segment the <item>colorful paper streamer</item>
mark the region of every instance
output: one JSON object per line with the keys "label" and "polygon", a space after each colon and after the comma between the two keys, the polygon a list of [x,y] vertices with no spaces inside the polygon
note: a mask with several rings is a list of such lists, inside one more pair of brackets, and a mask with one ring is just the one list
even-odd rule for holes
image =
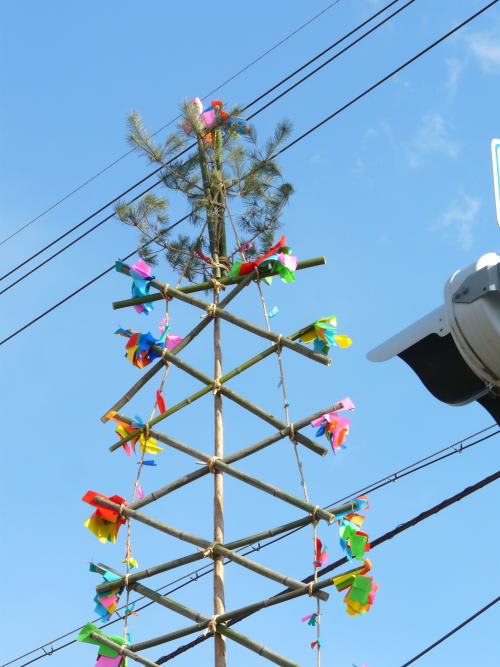
{"label": "colorful paper streamer", "polygon": [[[370,548],[368,535],[359,529],[363,525],[365,518],[363,515],[352,512],[343,516],[338,520],[340,540],[340,545],[349,560],[357,559],[358,560],[364,560],[364,555]],[[363,496],[355,498],[359,509],[369,509],[367,498]]]}
{"label": "colorful paper streamer", "polygon": [[[101,593],[97,593],[93,599],[96,604],[95,609],[96,614],[100,617],[102,621],[108,621],[118,606],[119,599],[124,587],[121,585]],[[111,582],[121,578],[120,576],[90,562],[89,571],[103,575],[103,582]]]}
{"label": "colorful paper streamer", "polygon": [[[261,267],[265,270],[268,270],[275,274],[278,274],[283,282],[289,283],[295,281],[295,273],[297,265],[297,257],[290,254],[291,250],[286,244],[285,236],[283,235],[278,243],[274,245],[270,250],[261,257],[256,260],[248,262],[243,262],[239,261],[235,262],[231,269],[230,274],[233,278],[251,273],[257,267]],[[271,284],[272,280],[272,276],[262,278],[266,283]]]}
{"label": "colorful paper streamer", "polygon": [[[98,655],[110,658],[122,658],[116,650],[101,643],[96,639],[90,636],[92,632],[100,635],[112,641],[121,646],[125,645],[129,643],[128,639],[124,639],[122,636],[114,635],[107,635],[92,623],[88,622],[80,631],[75,640],[99,646]],[[97,664],[101,667],[104,663],[99,659]],[[115,663],[119,665],[121,663]]]}
{"label": "colorful paper streamer", "polygon": [[142,369],[156,359],[161,357],[161,353],[156,350],[154,346],[172,351],[184,338],[168,333],[170,332],[170,326],[166,326],[163,333],[157,340],[150,332],[144,333],[134,332],[128,329],[118,328],[114,333],[127,338],[125,357],[135,366]]}
{"label": "colorful paper streamer", "polygon": [[327,545],[323,546],[322,542],[319,538],[315,538],[315,560],[314,565],[318,567],[325,565],[329,562],[329,559],[326,546]]}
{"label": "colorful paper streamer", "polygon": [[[151,273],[151,267],[140,258],[136,263],[129,266],[119,259],[115,263],[115,269],[119,272],[124,272],[123,269],[128,269],[132,280],[132,297],[136,298],[149,295],[150,285],[150,281],[155,278]],[[132,307],[140,314],[143,313],[147,315],[153,310],[153,303],[136,304]]]}
{"label": "colorful paper streamer", "polygon": [[337,317],[334,315],[317,320],[300,336],[301,340],[306,343],[313,343],[314,351],[321,354],[328,355],[330,347],[337,346],[341,348],[348,348],[352,343],[352,338],[342,334],[337,334]]}
{"label": "colorful paper streamer", "polygon": [[350,420],[338,413],[348,410],[353,411],[355,407],[351,399],[347,397],[341,400],[342,408],[336,411],[322,415],[310,423],[314,427],[319,427],[314,435],[318,436],[325,435],[332,447],[334,454],[340,449],[346,449],[344,442],[349,432],[350,424]]}
{"label": "colorful paper streamer", "polygon": [[82,498],[82,501],[86,502],[95,507],[96,511],[84,522],[84,526],[88,528],[102,543],[110,542],[115,544],[120,526],[126,523],[126,519],[120,516],[118,511],[100,505],[92,500],[97,496],[107,499],[119,505],[125,504],[125,499],[115,494],[109,498],[104,495],[89,490]]}
{"label": "colorful paper streamer", "polygon": [[346,603],[346,611],[350,616],[361,615],[365,614],[369,610],[375,599],[376,592],[379,587],[375,582],[372,576],[365,575],[371,568],[371,563],[367,558],[364,562],[364,567],[357,572],[336,577],[332,581],[339,592],[348,589],[343,601]]}
{"label": "colorful paper streamer", "polygon": [[[211,100],[211,106],[204,110],[202,102],[197,96],[191,100],[189,104],[193,106],[204,129],[209,130],[218,124],[220,124],[223,131],[234,136],[246,135],[250,133],[250,129],[247,122],[244,118],[230,114],[223,110],[224,102],[221,100]],[[187,134],[191,133],[193,129],[192,125],[187,119],[181,124]],[[206,132],[203,137],[209,144],[213,144],[214,132]]]}

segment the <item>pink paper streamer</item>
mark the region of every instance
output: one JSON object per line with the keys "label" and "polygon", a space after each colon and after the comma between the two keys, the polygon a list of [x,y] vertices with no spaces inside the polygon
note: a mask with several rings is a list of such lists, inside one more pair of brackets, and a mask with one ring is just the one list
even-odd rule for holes
{"label": "pink paper streamer", "polygon": [[141,499],[145,496],[144,495],[143,489],[140,483],[138,483],[136,489],[136,495],[137,499]]}
{"label": "pink paper streamer", "polygon": [[311,615],[306,616],[302,618],[301,617],[301,622],[305,622],[311,619],[313,615],[314,614],[309,614]]}
{"label": "pink paper streamer", "polygon": [[169,351],[176,347],[178,344],[184,340],[184,339],[185,338],[170,334],[167,334],[166,343],[167,350]]}
{"label": "pink paper streamer", "polygon": [[99,656],[95,667],[120,667],[121,662],[123,656],[119,655],[113,658],[106,656]]}
{"label": "pink paper streamer", "polygon": [[[324,420],[331,421],[336,417],[337,417],[339,412],[346,410],[354,410],[355,407],[352,401],[348,396],[340,401],[343,407],[336,411],[322,415],[318,418],[310,422],[312,426],[319,426]],[[340,417],[338,418],[343,420],[346,418]]]}
{"label": "pink paper streamer", "polygon": [[279,253],[278,256],[279,261],[287,268],[292,271],[295,271],[297,266],[297,257],[295,256],[282,253]]}
{"label": "pink paper streamer", "polygon": [[140,258],[135,264],[130,266],[130,268],[143,277],[147,278],[151,277],[151,267],[145,262]]}
{"label": "pink paper streamer", "polygon": [[113,603],[117,602],[117,598],[118,599],[116,595],[106,596],[108,597],[99,598],[100,605],[101,603],[107,610],[111,607]]}

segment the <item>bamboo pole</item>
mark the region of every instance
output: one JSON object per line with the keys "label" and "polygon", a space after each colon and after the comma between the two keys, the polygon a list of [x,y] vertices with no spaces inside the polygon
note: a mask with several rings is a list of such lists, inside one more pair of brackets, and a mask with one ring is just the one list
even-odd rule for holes
{"label": "bamboo pole", "polygon": [[[295,435],[299,429],[308,425],[312,421],[323,414],[333,412],[342,409],[343,404],[340,402],[325,409],[316,412],[280,430],[264,439],[246,447],[224,458],[223,461],[229,464],[247,457],[269,446],[290,435],[293,429]],[[138,509],[174,491],[191,482],[204,476],[209,472],[208,468],[203,467],[176,480],[132,503],[128,506],[134,509]],[[166,444],[171,444],[165,439],[169,437],[155,430],[149,430],[152,437]],[[131,424],[132,420],[127,417],[120,417],[126,422]],[[173,437],[169,439],[173,442]],[[317,445],[319,449],[322,446]]]}
{"label": "bamboo pole", "polygon": [[[240,608],[224,614],[217,620],[222,623],[240,614],[250,613],[279,604],[304,595],[308,592],[295,589],[295,590],[286,592]],[[315,592],[332,585],[335,578],[327,577],[312,584],[311,591]],[[364,564],[347,571],[340,576],[358,573],[362,571]]]}
{"label": "bamboo pole", "polygon": [[[301,596],[305,594],[303,591],[295,590],[256,602],[226,613],[216,619],[217,626],[234,617],[244,614],[249,614]],[[198,621],[196,625],[191,626],[175,632],[177,637],[173,637],[171,633],[133,645],[135,650],[143,650],[177,638],[180,632],[183,632],[182,636],[200,631],[208,627],[209,619],[202,621]],[[311,587],[314,592],[333,584],[335,578],[330,577],[316,581]],[[363,568],[363,564],[347,571],[339,576],[359,573]],[[141,593],[150,598],[148,593],[144,592],[145,587],[141,587]],[[194,615],[190,615],[191,620],[195,620]],[[155,593],[155,598],[160,594]],[[197,619],[202,615],[197,614]],[[191,610],[193,614],[197,613]]]}
{"label": "bamboo pole", "polygon": [[[248,637],[229,628],[220,623],[215,623],[216,632],[215,637],[219,634],[223,635],[263,657],[283,667],[301,667],[298,664],[287,659]],[[162,605],[192,620],[202,619],[197,624],[197,626],[190,626],[204,628],[208,627],[212,620],[196,611],[189,608],[161,595],[156,592],[141,585],[136,585],[137,592]],[[149,643],[155,640],[150,640],[150,642],[141,642],[138,646],[143,645],[150,647],[157,645],[157,643]]]}
{"label": "bamboo pole", "polygon": [[96,495],[92,501],[96,503],[112,509],[120,513],[124,516],[134,519],[142,523],[181,540],[203,549],[206,549],[211,546],[209,541],[195,536],[168,525],[158,520],[143,514],[126,506],[122,506],[102,496]]}
{"label": "bamboo pole", "polygon": [[[258,574],[276,582],[284,584],[289,588],[300,589],[309,587],[294,578],[282,574],[255,562],[222,545],[215,545],[213,548],[214,552]],[[319,590],[314,596],[326,601],[329,599],[329,595]]]}
{"label": "bamboo pole", "polygon": [[[304,526],[312,523],[313,519],[310,515],[305,517],[228,543],[222,546],[232,550],[244,547]],[[195,562],[204,558],[204,553],[199,551],[193,554],[169,561],[165,563],[140,571],[129,574],[128,579],[129,585],[146,578],[157,575],[184,565]],[[347,513],[356,512],[358,508],[358,504],[355,500],[335,507],[330,510],[337,518]],[[96,586],[96,591],[99,593],[110,590],[115,587],[125,585],[125,578],[108,582],[104,582]],[[102,566],[106,569],[111,570],[109,566]]]}
{"label": "bamboo pole", "polygon": [[227,464],[220,460],[215,460],[213,464],[215,468],[252,486],[298,508],[310,513],[318,519],[323,519],[331,524],[335,519],[334,515],[330,512],[324,510],[319,507],[304,501],[268,483],[253,477]]}
{"label": "bamboo pole", "polygon": [[91,632],[90,637],[95,640],[102,644],[107,646],[128,657],[129,657],[135,661],[147,666],[148,667],[160,667],[157,663],[151,661],[143,657],[132,651],[126,647],[116,643],[104,636],[95,632]]}
{"label": "bamboo pole", "polygon": [[[143,514],[126,507],[122,509],[122,514],[138,520],[148,525],[168,534],[207,550],[207,555],[212,554],[214,562],[214,572],[215,570],[216,558],[223,563],[223,559],[227,558],[236,563],[267,578],[292,588],[308,588],[303,584],[297,580],[270,569],[243,556],[226,547],[221,543],[210,543],[202,538],[185,533]],[[120,506],[99,496],[95,496],[94,501],[105,506],[113,506],[119,509]],[[129,575],[128,584],[130,585],[132,575]],[[224,610],[218,612],[213,610],[219,616]],[[323,594],[322,599],[328,599]],[[114,584],[116,587],[116,580]]]}
{"label": "bamboo pole", "polygon": [[[233,391],[221,386],[219,391],[230,399],[251,412],[276,428],[286,428],[286,424],[277,419],[273,416]],[[170,352],[164,350],[164,357],[174,365],[188,374],[202,382],[213,389],[216,383],[207,376],[182,360],[178,359]],[[295,437],[302,444],[313,451],[318,454],[325,455],[328,450],[323,446],[317,444],[302,434],[297,433]],[[221,384],[222,378],[217,381]]]}
{"label": "bamboo pole", "polygon": [[[241,406],[279,430],[286,429],[286,424],[261,408],[257,406],[243,397],[222,385],[220,391],[234,402]],[[294,439],[315,453],[324,456],[328,450],[323,446],[311,440],[306,436],[299,432],[294,432]],[[141,427],[129,434],[109,447],[109,451],[114,451],[130,440],[138,436],[146,427]],[[184,399],[182,407],[194,401],[193,397],[200,397],[201,393],[206,394],[213,388],[213,383],[209,384],[204,389],[200,390],[187,399]],[[168,413],[172,414],[174,407],[149,422],[149,433],[153,434],[151,427],[160,422]],[[171,439],[172,442],[167,442],[161,438],[169,437],[154,430],[155,435],[158,439],[174,446],[175,439]],[[116,418],[131,424],[131,419],[120,413],[116,413]]]}
{"label": "bamboo pole", "polygon": [[[165,366],[165,361],[162,359],[147,370],[135,384],[111,407],[101,419],[104,424],[110,419],[105,415],[112,411],[117,411],[127,404],[136,393]],[[207,327],[210,322],[210,318],[205,318],[195,326],[172,351],[175,355],[182,350],[190,343]],[[256,274],[255,270],[253,272],[249,274],[221,301],[220,306],[225,307],[252,281]]]}
{"label": "bamboo pole", "polygon": [[163,287],[163,293],[196,307],[206,312],[215,318],[221,318],[235,325],[256,335],[288,348],[310,359],[327,366],[331,364],[331,360],[328,356],[317,353],[303,345],[295,342],[288,338],[258,326],[220,308],[217,304],[211,304],[195,297],[184,293],[168,285],[162,283]]}
{"label": "bamboo pole", "polygon": [[[253,477],[226,463],[221,459],[216,456],[213,458],[201,451],[189,446],[161,433],[155,432],[155,436],[162,442],[171,446],[195,458],[207,463],[211,462],[213,466],[217,471],[226,473],[248,484],[301,509],[314,514],[319,519],[323,519],[330,523],[334,520],[333,515],[317,506],[315,506],[263,481]],[[285,425],[272,417],[256,406],[253,406],[252,412],[260,416],[271,424],[284,427]],[[229,397],[234,399],[235,394],[227,389]],[[226,395],[226,390],[223,386],[220,391]],[[298,441],[300,434],[296,433],[295,437]],[[214,470],[214,476],[217,477],[217,473]],[[245,400],[238,396],[238,400]]]}
{"label": "bamboo pole", "polygon": [[[220,545],[224,543],[224,489],[222,471],[214,470],[213,479],[213,540]],[[215,616],[225,612],[224,559],[220,553],[219,548],[213,548],[213,610]],[[215,391],[213,396],[214,406],[214,457],[222,459],[224,454],[223,406],[222,393]],[[214,317],[214,382],[219,383],[222,374],[221,322],[219,317]],[[219,632],[215,632],[214,637],[215,667],[226,667],[226,649],[224,636]],[[213,301],[216,306],[219,302],[219,290],[214,286],[213,295]],[[220,269],[216,266],[214,270],[214,276],[220,279]]]}
{"label": "bamboo pole", "polygon": [[[118,309],[149,302],[153,302],[165,298],[160,292],[139,297],[115,302],[112,305],[114,309]],[[180,287],[179,290],[187,294],[202,291],[206,291],[213,288],[213,284],[210,280],[201,283]],[[327,264],[325,256],[308,259],[297,263],[297,271]],[[247,276],[239,276],[235,277],[226,277],[220,278],[219,282],[225,286],[239,283],[247,278]],[[268,270],[259,270],[259,278],[263,278],[277,275],[277,272],[273,272]],[[149,283],[161,292],[163,283],[154,279]],[[126,275],[130,275],[128,268],[118,271]]]}
{"label": "bamboo pole", "polygon": [[[207,394],[213,389],[213,382],[170,408],[165,412],[159,415],[149,422],[149,426],[153,426],[168,417]],[[277,350],[278,345],[273,345],[251,358],[220,378],[221,383],[225,382],[246,370],[265,358]],[[108,450],[113,451],[135,437],[142,429],[138,429],[137,431],[126,436],[111,446]],[[311,326],[309,324],[293,334],[289,338],[293,340],[297,338]]]}

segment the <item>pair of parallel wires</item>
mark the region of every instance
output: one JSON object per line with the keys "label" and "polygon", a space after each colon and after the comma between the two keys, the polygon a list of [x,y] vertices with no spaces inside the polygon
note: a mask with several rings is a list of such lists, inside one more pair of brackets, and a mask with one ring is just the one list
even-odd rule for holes
{"label": "pair of parallel wires", "polygon": [[[298,143],[377,88],[434,48],[492,7],[500,0],[493,0],[436,40],[371,86],[329,115],[278,151],[272,156],[272,160],[290,148]],[[1,346],[37,322],[113,270],[113,266],[108,268],[96,276],[33,319],[0,341]],[[390,19],[415,1],[411,0],[381,22],[359,37],[353,42],[337,53],[315,70],[310,73],[281,93],[256,112],[249,117],[251,118],[301,83],[319,69],[343,53]],[[371,20],[378,14],[398,1],[394,0],[347,35],[351,34]],[[171,225],[169,229],[173,228],[190,217],[186,215]],[[59,254],[82,238],[79,237],[55,254]],[[160,171],[160,167],[140,181],[141,184],[152,175]],[[160,183],[162,179],[136,197],[131,202],[140,197],[147,191]],[[267,91],[245,107],[245,109],[270,92]],[[136,253],[140,248],[136,249],[123,258],[128,259]],[[24,279],[42,265],[39,265],[23,276]],[[306,64],[287,77],[284,81],[291,77],[298,71],[308,65]],[[121,193],[119,197],[107,204],[109,205],[125,194]],[[344,40],[347,34],[335,43],[337,44]],[[281,82],[269,90],[273,90],[283,82]],[[92,232],[96,226],[85,234]],[[326,51],[334,47],[331,45]],[[142,246],[149,245],[150,241]],[[33,256],[24,262],[30,261]],[[11,271],[17,270],[20,265]],[[110,219],[114,214],[105,219]],[[42,263],[47,263],[51,258]],[[105,220],[97,224],[103,224]],[[322,55],[318,54],[315,59]],[[128,191],[134,187],[133,185]]]}

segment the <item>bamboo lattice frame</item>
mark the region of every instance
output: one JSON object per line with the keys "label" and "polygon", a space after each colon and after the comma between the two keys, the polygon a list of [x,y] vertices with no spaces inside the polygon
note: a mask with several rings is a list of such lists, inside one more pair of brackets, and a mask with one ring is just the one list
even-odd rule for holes
{"label": "bamboo lattice frame", "polygon": [[[329,357],[314,352],[296,341],[311,325],[306,326],[288,337],[261,328],[226,311],[226,307],[249,283],[273,273],[262,271],[258,277],[255,271],[246,276],[235,278],[226,277],[177,289],[152,278],[150,284],[159,292],[143,297],[115,302],[112,307],[119,308],[169,298],[177,299],[206,312],[206,316],[171,352],[155,346],[162,359],[146,371],[139,381],[120,398],[101,420],[106,422],[112,415],[132,426],[131,418],[118,412],[156,373],[167,365],[173,365],[203,383],[204,387],[109,447],[113,452],[146,429],[149,435],[166,445],[196,459],[202,466],[127,506],[121,506],[97,494],[93,499],[95,503],[119,512],[121,516],[135,520],[197,547],[197,552],[125,576],[102,564],[102,571],[109,570],[119,575],[120,579],[98,584],[95,591],[102,593],[118,586],[127,586],[162,606],[194,621],[193,625],[123,648],[98,634],[92,633],[93,638],[144,665],[157,665],[136,652],[204,630],[212,630],[215,637],[222,635],[276,664],[286,667],[300,667],[297,663],[282,656],[252,639],[226,627],[225,622],[240,614],[265,608],[307,594],[326,600],[329,596],[323,589],[332,584],[331,577],[308,585],[301,581],[270,569],[242,555],[235,550],[265,538],[275,536],[322,519],[330,523],[339,515],[355,511],[359,506],[354,500],[327,511],[235,468],[232,464],[288,437],[324,457],[326,448],[303,435],[299,431],[320,415],[342,409],[342,402],[332,405],[292,424],[288,425],[227,387],[226,382],[282,348],[287,348],[311,360],[327,365],[331,363]],[[224,544],[213,542],[166,524],[139,511],[144,506],[210,473],[229,475],[302,510],[306,517]],[[156,592],[140,583],[144,579],[205,558],[214,558],[214,568],[218,559],[227,559],[262,576],[285,585],[287,592],[214,616],[206,616]],[[155,425],[212,391],[215,399],[228,398],[275,428],[275,432],[258,442],[223,457],[215,457],[153,429]],[[220,318],[272,342],[269,347],[229,372],[212,379],[176,356],[188,345],[214,320],[215,326]],[[190,295],[191,293],[214,288],[214,303],[210,304]],[[303,269],[324,264],[326,259],[321,257],[299,262],[297,269]],[[217,284],[237,286],[217,304]],[[129,268],[125,264],[120,272],[129,274]],[[359,572],[359,567],[349,572]]]}

